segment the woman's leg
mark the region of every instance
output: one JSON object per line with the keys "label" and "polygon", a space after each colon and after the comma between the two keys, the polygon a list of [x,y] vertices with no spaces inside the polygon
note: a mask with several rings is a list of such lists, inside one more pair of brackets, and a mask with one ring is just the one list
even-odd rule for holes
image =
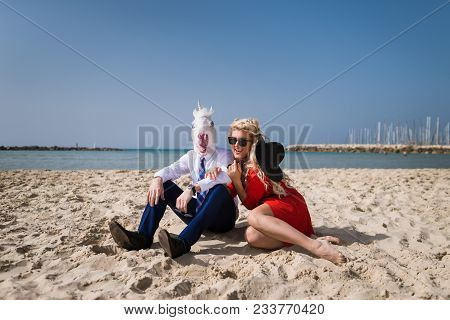
{"label": "woman's leg", "polygon": [[[318,256],[334,263],[341,263],[345,261],[345,257],[337,250],[332,247],[329,242],[332,238],[323,237],[319,239],[313,239],[305,235],[287,223],[275,217],[269,205],[263,204],[252,210],[248,217],[248,222],[251,227],[258,231],[266,237],[265,239],[261,236],[255,244],[261,244],[260,248],[274,249],[277,243],[274,240],[281,242],[296,244]],[[271,243],[267,238],[273,239]]]}
{"label": "woman's leg", "polygon": [[269,237],[265,235],[251,226],[249,226],[246,230],[244,236],[245,236],[245,240],[252,246],[258,248],[273,250],[279,249],[283,247],[284,247],[284,243],[278,240]]}

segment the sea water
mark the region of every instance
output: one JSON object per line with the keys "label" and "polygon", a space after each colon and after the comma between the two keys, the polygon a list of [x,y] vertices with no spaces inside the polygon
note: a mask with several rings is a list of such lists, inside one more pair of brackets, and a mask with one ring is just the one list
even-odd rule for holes
{"label": "sea water", "polygon": [[[135,170],[158,169],[173,163],[189,150],[143,150],[129,149],[121,151],[0,151],[0,170],[33,169],[68,170],[93,169],[124,169]],[[406,155],[398,154],[352,153],[332,153],[313,152],[307,153],[287,152],[281,167],[292,169],[327,168],[450,168],[450,155],[436,154],[410,154]]]}

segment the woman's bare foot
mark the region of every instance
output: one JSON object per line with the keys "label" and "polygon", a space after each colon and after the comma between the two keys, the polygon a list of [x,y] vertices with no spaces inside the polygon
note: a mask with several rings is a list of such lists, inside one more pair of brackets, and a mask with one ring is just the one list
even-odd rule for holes
{"label": "woman's bare foot", "polygon": [[[326,237],[322,237],[315,240],[317,240],[317,244],[318,245],[313,248],[312,253],[313,253],[319,257],[327,260],[332,262],[336,264],[340,264],[346,262],[346,259],[344,255],[330,245],[330,242],[334,242],[336,239],[339,240],[338,238],[328,236]],[[325,238],[329,238],[330,239],[325,239]]]}

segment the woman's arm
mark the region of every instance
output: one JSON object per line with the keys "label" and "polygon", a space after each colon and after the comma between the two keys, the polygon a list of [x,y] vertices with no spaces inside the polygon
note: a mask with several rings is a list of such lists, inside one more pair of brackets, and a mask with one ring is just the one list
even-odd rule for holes
{"label": "woman's arm", "polygon": [[241,179],[235,181],[233,181],[233,184],[241,202],[244,203],[245,199],[247,198],[247,194],[245,190],[245,189],[242,184]]}
{"label": "woman's arm", "polygon": [[255,208],[261,204],[264,196],[266,192],[266,187],[265,185],[254,172],[247,174],[246,181],[247,185],[246,186],[247,190],[249,191],[246,196],[244,201],[242,203],[247,209],[251,210]]}
{"label": "woman's arm", "polygon": [[254,172],[247,175],[246,180],[247,184],[245,189],[241,181],[242,170],[241,169],[240,164],[235,161],[228,169],[227,173],[232,181],[234,188],[240,199],[242,203],[247,209],[251,210],[260,205],[266,191],[266,187],[265,185]]}
{"label": "woman's arm", "polygon": [[228,168],[227,173],[231,180],[233,184],[234,188],[240,199],[242,203],[244,202],[247,197],[247,194],[244,187],[243,187],[241,179],[242,171],[241,166],[235,159],[234,161]]}

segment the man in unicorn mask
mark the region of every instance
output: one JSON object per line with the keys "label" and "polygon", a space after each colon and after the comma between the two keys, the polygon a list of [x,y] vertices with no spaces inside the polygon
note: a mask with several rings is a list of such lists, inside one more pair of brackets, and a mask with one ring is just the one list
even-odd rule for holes
{"label": "man in unicorn mask", "polygon": [[[187,224],[183,231],[178,235],[171,234],[163,229],[159,232],[159,241],[164,250],[170,257],[175,258],[189,252],[193,244],[197,242],[203,232],[207,230],[218,233],[222,233],[233,229],[237,215],[237,203],[230,195],[224,184],[230,182],[228,175],[224,171],[214,180],[205,177],[207,170],[219,167],[225,167],[232,162],[232,155],[228,150],[216,148],[216,132],[212,118],[213,110],[205,108],[199,105],[193,110],[192,134],[194,149],[189,151],[173,164],[156,172],[150,186],[148,193],[148,203],[142,215],[138,231],[129,231],[124,228],[116,221],[112,221],[109,226],[113,238],[120,247],[129,250],[137,250],[150,248],[153,242],[154,235],[168,205],[176,215]],[[172,181],[186,174],[190,174],[193,183],[184,191]]]}

